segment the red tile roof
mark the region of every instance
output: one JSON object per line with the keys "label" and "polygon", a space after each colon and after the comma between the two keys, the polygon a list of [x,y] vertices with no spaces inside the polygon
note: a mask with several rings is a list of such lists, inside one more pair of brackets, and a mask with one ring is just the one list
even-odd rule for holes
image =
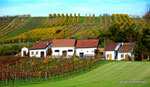
{"label": "red tile roof", "polygon": [[52,46],[53,47],[74,47],[75,45],[75,41],[77,40],[73,39],[55,39],[54,41],[53,39]]}
{"label": "red tile roof", "polygon": [[85,40],[78,40],[76,46],[76,48],[85,48],[98,47],[99,41],[99,39],[89,39]]}
{"label": "red tile roof", "polygon": [[44,49],[49,45],[50,45],[51,42],[47,43],[49,42],[39,42],[33,45],[33,46],[29,48],[30,50],[39,49]]}
{"label": "red tile roof", "polygon": [[134,45],[135,44],[126,44],[122,45],[119,49],[119,52],[129,52],[133,49]]}
{"label": "red tile roof", "polygon": [[119,43],[109,43],[105,49],[105,51],[114,51],[116,47],[118,44]]}

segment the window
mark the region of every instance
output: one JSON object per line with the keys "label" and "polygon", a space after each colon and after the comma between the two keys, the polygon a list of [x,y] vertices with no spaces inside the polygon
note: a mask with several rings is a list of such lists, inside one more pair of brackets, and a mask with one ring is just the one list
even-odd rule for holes
{"label": "window", "polygon": [[124,58],[124,56],[125,55],[121,54],[121,58]]}
{"label": "window", "polygon": [[59,50],[55,50],[55,52],[59,52]]}
{"label": "window", "polygon": [[82,52],[78,54],[80,55],[78,56],[83,57],[84,55],[84,53]]}
{"label": "window", "polygon": [[38,55],[38,51],[36,51],[36,55]]}
{"label": "window", "polygon": [[34,52],[30,53],[33,55],[34,55]]}
{"label": "window", "polygon": [[73,50],[71,49],[69,49],[68,52],[73,52]]}

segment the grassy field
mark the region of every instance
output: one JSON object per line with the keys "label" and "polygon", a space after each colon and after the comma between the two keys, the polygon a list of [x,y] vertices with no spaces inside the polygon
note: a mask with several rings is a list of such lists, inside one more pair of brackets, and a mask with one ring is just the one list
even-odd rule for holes
{"label": "grassy field", "polygon": [[[149,87],[150,83],[150,66],[150,62],[133,62],[125,61],[113,62],[113,61],[102,65],[95,69],[91,71],[84,74],[82,74],[78,76],[65,80],[53,82],[46,82],[39,84],[25,85],[21,87]],[[131,81],[127,83],[121,83],[118,81]],[[138,83],[132,81],[134,81],[141,81]]]}

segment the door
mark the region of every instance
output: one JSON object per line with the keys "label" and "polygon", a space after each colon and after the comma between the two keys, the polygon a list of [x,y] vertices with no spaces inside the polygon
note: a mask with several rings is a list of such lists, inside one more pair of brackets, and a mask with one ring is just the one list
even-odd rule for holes
{"label": "door", "polygon": [[125,56],[125,60],[129,60],[130,56],[128,54],[126,55]]}
{"label": "door", "polygon": [[84,55],[84,53],[82,51],[80,54],[79,52],[79,57],[83,57]]}
{"label": "door", "polygon": [[26,56],[26,51],[23,51],[23,56]]}
{"label": "door", "polygon": [[63,51],[62,55],[63,53],[63,56],[67,56],[67,51]]}
{"label": "door", "polygon": [[112,60],[112,54],[110,54],[110,60]]}
{"label": "door", "polygon": [[44,58],[44,52],[41,52],[41,57]]}

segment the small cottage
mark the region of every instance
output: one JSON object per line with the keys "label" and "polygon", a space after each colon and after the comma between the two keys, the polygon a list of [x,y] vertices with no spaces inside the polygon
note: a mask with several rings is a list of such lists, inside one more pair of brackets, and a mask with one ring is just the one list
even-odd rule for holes
{"label": "small cottage", "polygon": [[122,43],[109,43],[105,49],[105,56],[106,60],[116,60],[117,58],[117,53]]}
{"label": "small cottage", "polygon": [[63,57],[70,58],[74,55],[75,51],[75,47],[76,41],[75,39],[54,39],[52,43],[52,47],[51,45],[52,51],[52,56],[57,57]]}
{"label": "small cottage", "polygon": [[98,47],[99,43],[99,39],[87,39],[85,40],[77,40],[76,49],[76,55],[80,57],[89,56],[95,56],[95,51]]}
{"label": "small cottage", "polygon": [[33,45],[33,46],[29,48],[29,53],[30,51],[29,55],[30,53],[30,57],[35,57],[39,58],[42,57],[42,58],[47,56],[48,50],[51,46],[51,42],[37,42],[37,43]]}
{"label": "small cottage", "polygon": [[28,52],[28,48],[25,47],[21,49],[21,57],[27,56]]}
{"label": "small cottage", "polygon": [[132,60],[132,59],[134,56],[133,52],[135,44],[133,43],[122,43],[122,46],[119,48],[118,53],[118,60]]}

